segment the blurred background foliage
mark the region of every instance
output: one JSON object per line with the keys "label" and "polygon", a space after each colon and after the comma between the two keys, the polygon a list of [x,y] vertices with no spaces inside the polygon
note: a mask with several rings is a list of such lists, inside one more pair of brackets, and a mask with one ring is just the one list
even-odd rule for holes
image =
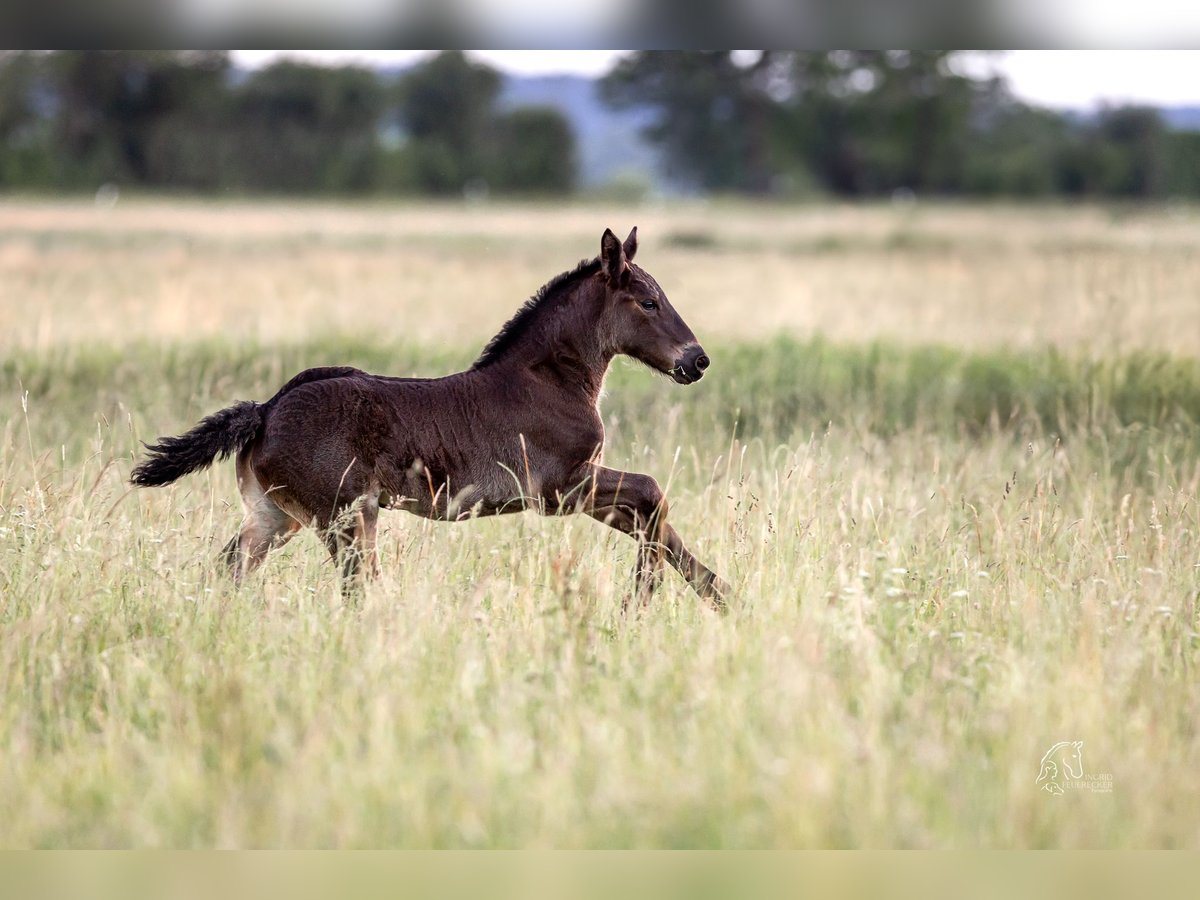
{"label": "blurred background foliage", "polygon": [[[401,70],[328,67],[285,61],[257,70],[240,70],[220,51],[13,51],[0,54],[0,189],[85,190],[107,183],[144,189],[207,192],[480,196],[496,193],[558,195],[598,186],[581,177],[579,159],[592,140],[573,126],[570,113],[579,102],[564,94],[560,106],[505,103],[503,74],[454,50]],[[636,111],[642,138],[655,148],[663,171],[644,175],[644,188],[679,192],[793,196],[809,194],[854,197],[924,195],[1144,198],[1200,195],[1200,132],[1170,128],[1156,108],[1111,106],[1093,114],[1050,111],[1019,102],[1000,77],[975,78],[955,65],[954,51],[643,51],[625,56],[596,86],[596,94],[614,111]],[[636,196],[637,175],[614,160],[609,190]]]}

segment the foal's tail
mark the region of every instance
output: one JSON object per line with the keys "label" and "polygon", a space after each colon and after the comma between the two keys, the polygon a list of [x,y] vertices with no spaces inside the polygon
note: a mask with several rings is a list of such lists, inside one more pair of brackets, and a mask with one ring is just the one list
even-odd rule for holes
{"label": "foal's tail", "polygon": [[239,451],[255,438],[263,422],[263,407],[253,401],[240,401],[232,406],[208,416],[184,435],[161,438],[157,444],[147,445],[149,457],[133,469],[130,480],[136,486],[148,487],[166,485],[189,473],[200,470],[212,464],[216,458],[224,459]]}

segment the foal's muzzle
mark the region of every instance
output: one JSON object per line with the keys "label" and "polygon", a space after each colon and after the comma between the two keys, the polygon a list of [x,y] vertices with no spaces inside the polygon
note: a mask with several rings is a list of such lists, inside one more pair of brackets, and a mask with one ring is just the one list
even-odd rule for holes
{"label": "foal's muzzle", "polygon": [[669,373],[678,384],[690,384],[699,380],[710,364],[710,360],[699,345],[693,345],[685,351],[682,357],[676,363]]}

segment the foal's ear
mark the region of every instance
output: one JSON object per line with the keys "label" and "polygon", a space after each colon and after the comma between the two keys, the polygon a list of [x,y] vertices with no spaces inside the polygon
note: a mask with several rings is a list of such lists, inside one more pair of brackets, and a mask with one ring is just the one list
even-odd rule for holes
{"label": "foal's ear", "polygon": [[625,255],[627,261],[632,262],[637,252],[638,247],[637,232],[637,228],[635,225],[622,245]]}
{"label": "foal's ear", "polygon": [[620,241],[610,229],[606,229],[601,240],[601,259],[602,269],[610,284],[617,284],[625,268],[626,260],[625,250]]}

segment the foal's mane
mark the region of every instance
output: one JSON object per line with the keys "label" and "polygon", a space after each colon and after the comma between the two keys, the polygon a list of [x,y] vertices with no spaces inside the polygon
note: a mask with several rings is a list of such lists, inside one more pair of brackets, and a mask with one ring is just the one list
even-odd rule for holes
{"label": "foal's mane", "polygon": [[528,330],[539,310],[551,300],[569,283],[579,278],[592,275],[599,270],[601,262],[599,258],[581,260],[575,268],[555,276],[526,301],[487,344],[471,368],[481,369],[495,362]]}

